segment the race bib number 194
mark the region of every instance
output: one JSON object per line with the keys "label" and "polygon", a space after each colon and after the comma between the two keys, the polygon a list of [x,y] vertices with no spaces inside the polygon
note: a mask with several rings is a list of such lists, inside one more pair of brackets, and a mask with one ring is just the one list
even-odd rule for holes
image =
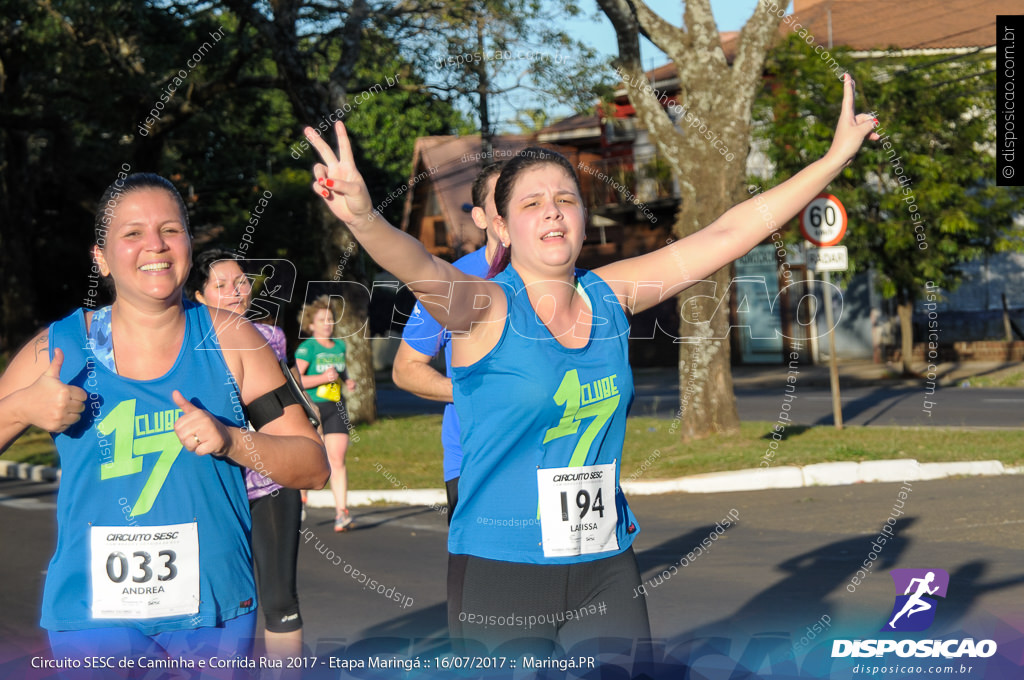
{"label": "race bib number 194", "polygon": [[617,512],[615,501],[615,463],[610,464],[541,469],[537,469],[543,549],[545,557],[574,556],[618,549],[616,530]]}

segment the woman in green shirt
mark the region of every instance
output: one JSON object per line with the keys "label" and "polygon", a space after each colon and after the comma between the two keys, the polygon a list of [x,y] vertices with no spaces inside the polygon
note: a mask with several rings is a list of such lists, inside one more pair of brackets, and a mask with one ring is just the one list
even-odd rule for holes
{"label": "woman in green shirt", "polygon": [[354,390],[355,382],[348,377],[346,369],[346,346],[343,340],[333,338],[335,321],[327,296],[322,296],[304,306],[300,319],[301,328],[313,336],[298,347],[295,354],[296,367],[301,375],[302,384],[320,412],[326,450],[331,469],[330,482],[336,505],[335,532],[345,531],[352,522],[347,506],[347,475],[345,460],[349,437],[350,423],[342,395],[341,382],[350,391]]}

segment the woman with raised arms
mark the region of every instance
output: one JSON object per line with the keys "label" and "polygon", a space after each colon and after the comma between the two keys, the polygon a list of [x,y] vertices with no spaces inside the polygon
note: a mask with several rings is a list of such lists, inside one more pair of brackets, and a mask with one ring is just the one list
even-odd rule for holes
{"label": "woman with raised arms", "polygon": [[183,300],[183,292],[191,264],[191,239],[184,202],[170,181],[153,174],[134,174],[113,183],[102,196],[95,218],[94,261],[115,292],[114,304],[92,312],[80,308],[36,335],[14,358],[0,379],[0,452],[32,425],[52,433],[61,461],[62,475],[57,504],[58,533],[56,550],[46,573],[41,619],[56,659],[100,657],[167,659],[247,655],[255,632],[256,600],[249,540],[250,516],[242,469],[261,465],[277,483],[293,488],[321,488],[329,472],[322,443],[287,387],[272,351],[249,322],[234,314]]}
{"label": "woman with raised arms", "polygon": [[496,226],[511,254],[510,266],[490,281],[468,276],[432,255],[415,238],[388,225],[375,211],[366,187],[355,165],[344,125],[337,123],[337,152],[308,127],[305,133],[324,161],[314,167],[314,189],[380,265],[406,283],[439,322],[453,332],[453,373],[455,404],[463,429],[463,458],[457,506],[449,533],[449,619],[453,638],[477,639],[491,646],[517,638],[544,638],[543,644],[529,648],[538,655],[593,637],[646,637],[650,634],[645,599],[632,597],[640,578],[631,545],[640,529],[618,484],[626,417],[634,392],[627,347],[628,315],[645,310],[747,253],[769,234],[761,209],[784,225],[848,165],[874,126],[872,117],[854,112],[854,84],[847,76],[838,128],[828,153],[784,183],[734,207],[699,232],[656,251],[586,272],[575,267],[583,243],[586,215],[576,174],[564,156],[539,148],[529,148],[507,163],[495,187]]}

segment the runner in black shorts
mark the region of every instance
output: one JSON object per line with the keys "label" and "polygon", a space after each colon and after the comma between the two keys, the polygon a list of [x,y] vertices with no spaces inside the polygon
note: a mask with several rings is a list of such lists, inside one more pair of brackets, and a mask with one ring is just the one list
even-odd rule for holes
{"label": "runner in black shorts", "polygon": [[343,434],[348,435],[348,431],[349,419],[343,398],[337,402],[314,402],[318,409],[323,430],[324,435],[333,434]]}
{"label": "runner in black shorts", "polygon": [[302,386],[320,411],[326,449],[331,469],[330,485],[335,499],[336,513],[334,528],[336,532],[345,531],[352,522],[347,506],[347,473],[345,460],[349,437],[349,419],[342,396],[342,382],[349,391],[355,389],[355,382],[348,377],[346,369],[346,346],[343,340],[333,338],[335,318],[327,296],[321,296],[305,305],[300,316],[300,324],[303,332],[313,335],[299,346],[295,353],[295,365],[301,376]]}

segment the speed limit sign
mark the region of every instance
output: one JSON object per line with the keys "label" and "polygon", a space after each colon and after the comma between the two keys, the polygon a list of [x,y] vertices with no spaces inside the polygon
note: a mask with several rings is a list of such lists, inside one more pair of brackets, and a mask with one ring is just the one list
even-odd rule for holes
{"label": "speed limit sign", "polygon": [[821,194],[812,200],[805,208],[800,216],[800,231],[806,240],[819,247],[827,247],[837,245],[844,237],[847,227],[847,215],[843,204],[834,196],[830,194]]}

